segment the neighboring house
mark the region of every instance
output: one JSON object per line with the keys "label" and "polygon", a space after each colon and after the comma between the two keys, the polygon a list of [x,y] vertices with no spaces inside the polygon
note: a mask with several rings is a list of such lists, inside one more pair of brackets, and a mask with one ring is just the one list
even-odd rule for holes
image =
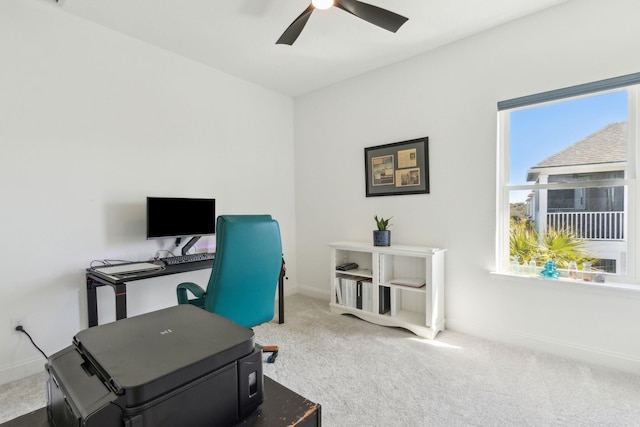
{"label": "neighboring house", "polygon": [[578,142],[547,158],[529,169],[527,173],[527,181],[541,184],[599,182],[592,187],[585,187],[537,190],[531,193],[527,201],[527,214],[534,223],[537,231],[543,234],[546,227],[552,227],[556,229],[571,228],[578,237],[587,240],[586,250],[602,260],[598,263],[599,268],[609,272],[621,272],[626,254],[626,226],[625,215],[626,207],[625,186],[607,186],[607,180],[624,178],[627,160],[627,122],[611,124]]}

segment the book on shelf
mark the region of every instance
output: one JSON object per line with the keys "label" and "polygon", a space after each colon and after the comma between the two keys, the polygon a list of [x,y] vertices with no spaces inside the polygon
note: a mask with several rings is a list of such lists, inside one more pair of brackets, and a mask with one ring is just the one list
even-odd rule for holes
{"label": "book on shelf", "polygon": [[335,284],[336,300],[338,304],[344,304],[342,286],[341,276],[337,276],[335,279]]}
{"label": "book on shelf", "polygon": [[347,307],[360,309],[369,311],[373,311],[372,306],[372,281],[370,278],[366,278],[350,275],[342,274],[335,277],[335,285],[336,299],[338,303]]}
{"label": "book on shelf", "polygon": [[348,307],[355,307],[355,281],[352,280],[350,275],[342,274],[335,277],[336,298],[339,304],[344,305]]}
{"label": "book on shelf", "polygon": [[361,303],[359,308],[363,309],[361,310],[372,312],[373,310],[372,299],[373,287],[371,278],[364,278],[360,280],[359,279],[358,283],[361,293]]}
{"label": "book on shelf", "polygon": [[356,297],[357,288],[357,283],[354,276],[343,276],[341,279],[343,291],[344,291],[344,305],[352,308],[356,308],[356,303],[357,295]]}
{"label": "book on shelf", "polygon": [[427,281],[423,278],[399,278],[397,279],[393,279],[389,282],[390,284],[403,286],[419,288],[425,286]]}
{"label": "book on shelf", "polygon": [[379,314],[385,314],[390,311],[390,296],[391,298],[390,288],[387,286],[379,286]]}

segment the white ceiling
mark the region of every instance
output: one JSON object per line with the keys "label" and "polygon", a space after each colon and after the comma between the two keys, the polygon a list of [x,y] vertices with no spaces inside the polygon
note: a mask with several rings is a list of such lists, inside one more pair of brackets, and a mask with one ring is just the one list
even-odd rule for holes
{"label": "white ceiling", "polygon": [[288,25],[310,4],[309,0],[60,0],[58,6],[65,11],[236,76],[289,96],[298,96],[383,66],[397,62],[501,24],[558,4],[568,0],[371,0],[366,2],[408,17],[408,21],[394,34],[364,21],[339,9],[315,10],[299,38],[292,46],[274,44]]}

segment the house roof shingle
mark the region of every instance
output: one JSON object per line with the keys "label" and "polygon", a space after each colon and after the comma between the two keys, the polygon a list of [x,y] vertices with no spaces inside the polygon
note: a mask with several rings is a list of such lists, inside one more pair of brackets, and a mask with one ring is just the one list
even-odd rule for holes
{"label": "house roof shingle", "polygon": [[618,122],[611,124],[545,159],[530,168],[529,173],[535,172],[536,169],[555,167],[622,162],[627,160],[626,146],[627,138],[627,122]]}

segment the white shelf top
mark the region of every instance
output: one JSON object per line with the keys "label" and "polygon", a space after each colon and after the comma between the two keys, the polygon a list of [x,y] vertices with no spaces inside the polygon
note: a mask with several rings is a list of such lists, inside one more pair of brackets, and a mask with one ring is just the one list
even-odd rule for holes
{"label": "white shelf top", "polygon": [[404,255],[413,253],[418,255],[433,254],[441,251],[445,251],[446,249],[435,248],[422,246],[401,245],[381,246],[375,246],[369,243],[349,241],[340,241],[329,243],[329,246],[339,249],[354,250],[383,253],[395,254],[395,253]]}

